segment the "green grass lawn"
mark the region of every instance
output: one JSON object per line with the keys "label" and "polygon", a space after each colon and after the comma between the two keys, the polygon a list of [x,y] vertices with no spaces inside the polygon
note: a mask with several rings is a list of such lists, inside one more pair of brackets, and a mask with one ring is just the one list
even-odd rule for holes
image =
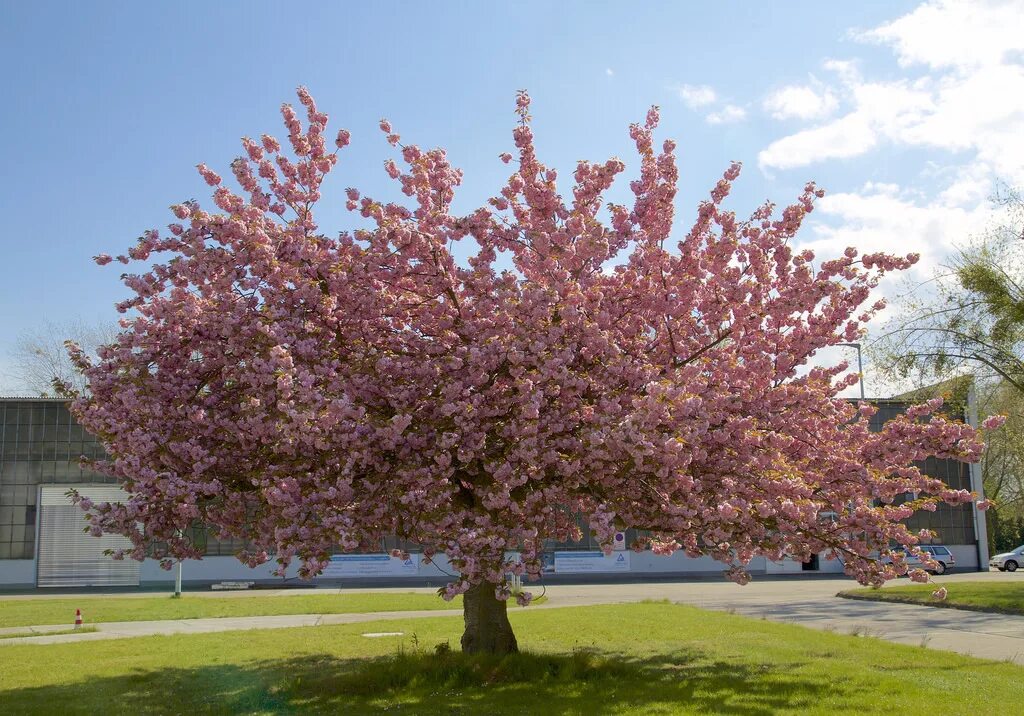
{"label": "green grass lawn", "polygon": [[[5,714],[181,713],[248,714],[294,713],[503,714],[781,714],[943,714],[1010,713],[1024,701],[1024,669],[1008,663],[984,661],[954,654],[705,611],[686,606],[655,603],[542,610],[517,610],[510,615],[525,654],[505,660],[434,654],[434,645],[450,643],[457,650],[461,618],[447,617],[260,631],[149,637],[73,644],[0,646],[0,703]],[[365,638],[367,632],[404,631],[401,637]]]}
{"label": "green grass lawn", "polygon": [[938,587],[934,584],[918,584],[877,589],[867,588],[848,590],[840,593],[841,596],[869,600],[919,604],[931,606],[955,608],[1011,614],[1024,614],[1024,580],[1017,582],[946,582],[947,595],[945,600],[936,600],[930,595]]}
{"label": "green grass lawn", "polygon": [[461,609],[461,598],[447,603],[435,594],[382,592],[378,593],[326,594],[291,594],[280,596],[250,596],[246,595],[207,597],[184,595],[176,600],[164,594],[147,597],[119,597],[52,599],[0,599],[0,627],[73,624],[76,609],[81,609],[86,623],[220,617],[302,614],[353,613],[387,611]]}
{"label": "green grass lawn", "polygon": [[[0,627],[73,624],[76,609],[81,609],[86,623],[247,616],[266,616],[296,614],[364,613],[390,611],[462,609],[461,595],[448,603],[435,594],[423,593],[381,592],[377,593],[327,594],[290,594],[279,596],[228,595],[213,597],[202,597],[185,594],[180,599],[162,595],[128,597],[19,599],[0,599]],[[544,603],[546,597],[533,600],[535,604]],[[513,601],[509,601],[509,608],[519,608]]]}
{"label": "green grass lawn", "polygon": [[0,634],[0,639],[15,638],[23,638],[37,636],[52,636],[68,634],[90,633],[98,630],[93,627],[82,627],[77,629],[73,628],[50,631],[29,632],[29,633],[22,632],[6,634]]}

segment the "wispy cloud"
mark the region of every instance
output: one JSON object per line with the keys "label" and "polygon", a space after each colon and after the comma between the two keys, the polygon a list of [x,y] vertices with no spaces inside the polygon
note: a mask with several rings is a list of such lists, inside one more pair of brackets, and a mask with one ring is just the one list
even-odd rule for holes
{"label": "wispy cloud", "polygon": [[838,106],[838,99],[831,89],[817,90],[812,87],[804,85],[791,85],[780,88],[769,94],[763,102],[763,108],[773,117],[780,120],[789,119],[819,119],[831,115]]}
{"label": "wispy cloud", "polygon": [[[782,88],[765,99],[763,107],[771,116],[806,121],[803,127],[770,143],[758,154],[761,168],[785,170],[833,160],[901,151],[896,176],[883,162],[871,169],[871,180],[825,196],[818,204],[806,234],[798,240],[800,248],[810,248],[823,258],[837,255],[850,245],[866,252],[920,253],[921,261],[901,278],[887,276],[875,291],[891,300],[882,321],[905,309],[902,296],[911,286],[915,300],[927,300],[927,281],[955,248],[997,221],[1000,214],[989,198],[998,179],[1012,185],[1024,185],[1024,33],[1019,32],[1024,0],[976,0],[972,3],[934,0],[873,29],[851,33],[853,39],[890,48],[896,63],[907,71],[875,74],[854,59],[829,59],[823,63],[827,81]],[[925,151],[928,161],[914,162]]]}
{"label": "wispy cloud", "polygon": [[709,113],[705,118],[708,123],[714,125],[735,123],[741,121],[746,118],[747,112],[744,108],[733,104],[727,104],[719,110]]}
{"label": "wispy cloud", "polygon": [[[1024,183],[1024,65],[1020,62],[1024,46],[1024,34],[1018,31],[1024,2],[979,1],[970,4],[944,1],[927,3],[889,23],[853,36],[857,39],[891,46],[901,65],[925,69],[923,77],[871,80],[862,76],[852,62],[827,60],[826,69],[836,74],[837,83],[816,93],[826,109],[828,92],[842,98],[852,106],[846,114],[828,122],[802,130],[771,143],[758,155],[761,168],[789,169],[831,159],[859,156],[886,143],[897,146],[924,147],[951,152],[970,152],[993,173],[1014,184]],[[810,112],[816,108],[808,94],[802,108]],[[767,109],[787,112],[781,100]],[[791,104],[788,114],[797,117],[797,110]]]}
{"label": "wispy cloud", "polygon": [[684,84],[674,87],[679,97],[686,105],[692,109],[698,109],[714,103],[717,99],[717,95],[714,89],[707,85],[695,85]]}
{"label": "wispy cloud", "polygon": [[940,0],[922,4],[912,12],[882,26],[854,35],[857,39],[893,46],[901,66],[924,64],[934,69],[949,68],[967,68],[1001,64],[1012,54],[1024,51],[1024,34],[1021,30],[1024,5],[1020,0],[976,0],[970,3],[959,0]]}

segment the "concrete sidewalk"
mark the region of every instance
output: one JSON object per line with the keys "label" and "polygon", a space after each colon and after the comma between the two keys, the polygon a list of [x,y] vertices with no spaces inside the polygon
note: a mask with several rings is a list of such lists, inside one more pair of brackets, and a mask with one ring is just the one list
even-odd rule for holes
{"label": "concrete sidewalk", "polygon": [[188,634],[317,626],[416,618],[462,616],[462,609],[387,612],[258,616],[250,617],[232,617],[99,623],[88,625],[97,631],[44,636],[45,631],[67,630],[67,625],[52,626],[18,627],[0,629],[0,634],[35,633],[41,636],[1,638],[0,645],[23,643],[44,644],[65,643],[157,635]]}
{"label": "concrete sidewalk", "polygon": [[[743,587],[727,582],[696,582],[560,585],[547,588],[547,602],[528,609],[547,609],[654,600],[665,600],[829,631],[873,636],[894,642],[931,647],[989,659],[1007,660],[1024,665],[1024,616],[1012,616],[910,605],[847,600],[835,597],[836,592],[857,586],[848,579],[757,580]],[[152,635],[281,628],[461,616],[461,610],[377,612],[373,613],[215,618],[90,624],[97,632],[0,639],[0,645],[21,643],[50,644]],[[1024,585],[1024,575],[970,573],[936,578],[936,584],[954,585],[957,581],[1020,581]],[[0,633],[38,633],[48,630],[63,630],[68,626],[4,628]]]}

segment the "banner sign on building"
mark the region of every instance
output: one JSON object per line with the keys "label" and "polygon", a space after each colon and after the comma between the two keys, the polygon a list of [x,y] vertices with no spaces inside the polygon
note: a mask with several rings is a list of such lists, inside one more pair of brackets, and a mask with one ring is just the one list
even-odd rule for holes
{"label": "banner sign on building", "polygon": [[329,562],[320,576],[329,578],[350,577],[409,576],[414,577],[418,574],[420,554],[410,554],[406,561],[387,554],[346,554],[342,555],[332,555]]}
{"label": "banner sign on building", "polygon": [[606,556],[603,552],[597,551],[592,552],[580,551],[554,552],[554,573],[589,573],[612,572],[628,572],[630,568],[630,552],[616,552]]}

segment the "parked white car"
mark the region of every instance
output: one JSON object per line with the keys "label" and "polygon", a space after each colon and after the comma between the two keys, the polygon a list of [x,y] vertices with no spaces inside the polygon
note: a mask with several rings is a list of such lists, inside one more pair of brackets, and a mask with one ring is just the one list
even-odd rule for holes
{"label": "parked white car", "polygon": [[[939,545],[922,545],[921,549],[929,554],[936,563],[936,567],[926,570],[933,574],[940,575],[954,568],[956,564],[954,556],[947,547]],[[910,556],[907,560],[908,564],[914,566],[921,566],[921,561],[915,557]]]}
{"label": "parked white car", "polygon": [[1024,544],[1011,551],[995,555],[990,558],[990,567],[994,567],[1001,571],[1015,572],[1020,566],[1024,566]]}
{"label": "parked white car", "polygon": [[938,545],[921,545],[921,550],[928,553],[936,563],[934,567],[929,568],[925,568],[919,558],[911,555],[906,555],[905,562],[909,568],[922,568],[931,573],[937,575],[941,575],[952,569],[956,566],[955,558],[951,551],[946,546]]}

